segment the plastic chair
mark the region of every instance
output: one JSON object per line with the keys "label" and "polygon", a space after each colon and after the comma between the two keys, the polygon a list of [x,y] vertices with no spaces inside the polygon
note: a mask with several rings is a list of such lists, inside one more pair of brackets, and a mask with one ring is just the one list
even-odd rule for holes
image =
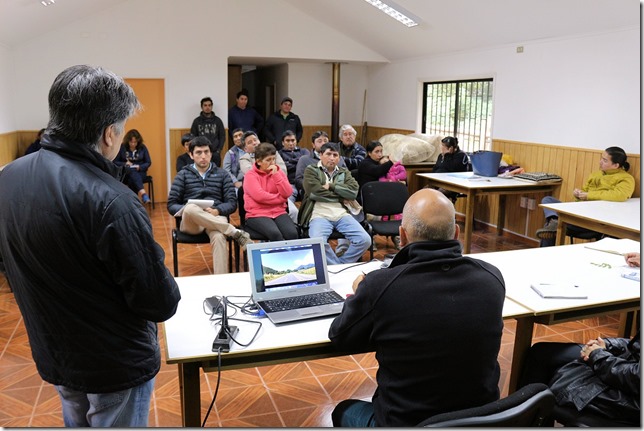
{"label": "plastic chair", "polygon": [[[376,216],[381,216],[398,214],[402,213],[405,204],[408,198],[408,190],[405,184],[398,182],[388,182],[372,181],[363,185],[361,189],[361,199],[364,213]],[[370,259],[373,259],[374,236],[378,235],[394,237],[399,235],[399,228],[401,224],[401,220],[372,220],[367,222],[367,231],[371,237],[370,255]]]}
{"label": "plastic chair", "polygon": [[153,209],[155,208],[154,189],[153,181],[153,177],[149,175],[147,175],[143,180],[143,184],[148,184],[148,194],[150,197]]}
{"label": "plastic chair", "polygon": [[[181,217],[175,218],[176,226],[172,231],[173,268],[175,277],[179,277],[178,264],[178,243],[189,244],[210,244],[210,237],[204,232],[197,235],[188,234],[180,231]],[[233,271],[233,243],[237,246],[236,242],[230,238],[227,238],[228,246],[228,271],[232,273]],[[239,262],[237,258],[236,272],[239,272]]]}
{"label": "plastic chair", "polygon": [[540,383],[533,383],[522,388],[502,399],[477,407],[435,415],[422,422],[417,426],[430,427],[549,427],[553,425],[552,413],[555,402],[554,394],[549,390],[547,385]]}

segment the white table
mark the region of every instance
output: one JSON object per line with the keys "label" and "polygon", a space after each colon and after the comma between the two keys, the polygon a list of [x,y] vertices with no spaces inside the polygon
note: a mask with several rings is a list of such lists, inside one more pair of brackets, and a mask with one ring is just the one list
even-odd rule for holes
{"label": "white table", "polygon": [[[640,306],[640,283],[621,277],[621,272],[632,271],[626,264],[623,256],[595,250],[586,247],[597,247],[622,252],[640,250],[640,243],[627,239],[616,240],[608,238],[593,243],[476,254],[472,256],[497,266],[502,272],[506,286],[506,297],[534,312],[533,318],[525,317],[517,319],[517,324],[510,382],[510,391],[515,390],[519,373],[523,366],[524,356],[531,345],[534,323],[553,324],[582,319],[599,315],[638,310]],[[580,285],[580,290],[587,294],[588,299],[544,299],[531,289],[530,284],[549,281],[568,282]]]}
{"label": "white table", "polygon": [[556,244],[562,246],[565,242],[566,225],[575,225],[611,236],[619,238],[627,238],[638,241],[640,237],[640,228],[641,206],[640,198],[631,198],[624,202],[596,201],[583,201],[547,204],[543,204],[539,206],[557,211],[559,219]]}
{"label": "white table", "polygon": [[[164,323],[164,338],[167,364],[178,364],[183,426],[201,426],[199,369],[206,371],[216,370],[219,356],[212,351],[212,343],[218,332],[218,326],[209,321],[209,317],[203,310],[203,299],[215,295],[232,295],[249,296],[251,290],[249,272],[216,275],[185,277],[176,278],[182,297],[175,315]],[[230,352],[222,355],[221,360],[223,369],[242,368],[344,355],[358,352],[344,352],[334,349],[328,337],[328,331],[333,317],[329,317],[276,326],[265,318],[261,318],[262,327],[255,341],[248,348],[233,344]],[[362,271],[367,272],[379,269],[381,262],[372,262],[353,267],[337,274],[330,274],[331,287],[343,296],[352,292],[352,283]],[[512,318],[532,317],[532,311],[506,298],[503,309],[503,319]],[[231,325],[239,326],[240,331],[236,338],[243,343],[247,343],[255,332],[257,325],[249,323],[230,321]],[[329,266],[330,273],[352,265]],[[241,315],[242,319],[257,320],[257,318]]]}
{"label": "white table", "polygon": [[482,177],[469,172],[460,173],[423,173],[417,175],[432,187],[439,187],[451,191],[467,195],[465,219],[465,228],[463,234],[463,253],[471,253],[471,241],[474,219],[474,207],[477,196],[499,194],[499,204],[497,216],[497,232],[500,236],[504,231],[506,194],[543,193],[553,194],[554,189],[559,187],[560,183],[554,184],[542,184],[502,177]]}

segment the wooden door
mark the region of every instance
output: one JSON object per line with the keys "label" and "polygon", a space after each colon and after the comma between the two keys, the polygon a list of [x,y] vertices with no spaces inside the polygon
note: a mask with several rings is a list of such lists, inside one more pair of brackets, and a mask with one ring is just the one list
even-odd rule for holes
{"label": "wooden door", "polygon": [[143,108],[138,114],[127,121],[125,128],[126,132],[131,129],[137,129],[141,134],[145,144],[149,151],[152,163],[148,171],[148,175],[152,176],[154,181],[154,193],[155,203],[167,202],[168,191],[166,141],[165,126],[165,96],[163,79],[124,79],[132,87]]}

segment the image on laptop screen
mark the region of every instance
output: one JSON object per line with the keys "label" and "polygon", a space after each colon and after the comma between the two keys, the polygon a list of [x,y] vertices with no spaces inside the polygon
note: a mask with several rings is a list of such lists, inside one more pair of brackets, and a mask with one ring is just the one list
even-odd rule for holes
{"label": "image on laptop screen", "polygon": [[275,292],[280,290],[316,286],[326,284],[326,273],[324,269],[323,254],[324,250],[317,244],[297,244],[271,247],[252,251],[250,257],[253,261],[251,267],[253,271],[253,279],[255,283],[255,291],[259,293],[264,292]]}

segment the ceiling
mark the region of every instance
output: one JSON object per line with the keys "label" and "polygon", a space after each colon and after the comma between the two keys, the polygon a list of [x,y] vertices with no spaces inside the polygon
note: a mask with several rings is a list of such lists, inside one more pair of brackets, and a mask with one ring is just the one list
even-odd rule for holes
{"label": "ceiling", "polygon": [[[420,26],[408,28],[361,0],[280,0],[290,8],[296,9],[316,20],[341,32],[391,61],[510,44],[519,44],[534,40],[604,32],[627,27],[640,26],[640,0],[395,0],[396,3],[420,19]],[[39,35],[69,24],[86,16],[95,14],[127,0],[58,0],[54,6],[44,7],[36,0],[0,0],[0,44],[10,47],[17,46]],[[261,59],[254,59],[253,64],[262,64]],[[270,59],[273,63],[290,59]]]}

